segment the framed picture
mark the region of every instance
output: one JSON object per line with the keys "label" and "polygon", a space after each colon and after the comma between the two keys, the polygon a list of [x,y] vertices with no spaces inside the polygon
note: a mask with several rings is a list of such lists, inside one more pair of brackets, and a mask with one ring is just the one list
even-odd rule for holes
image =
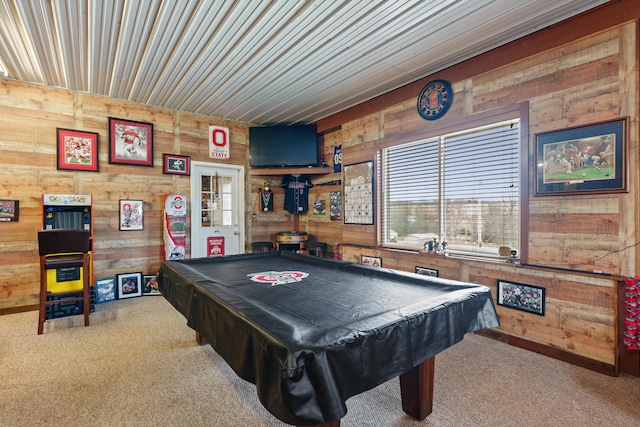
{"label": "framed picture", "polygon": [[109,163],[153,167],[153,124],[114,118],[109,118]]}
{"label": "framed picture", "polygon": [[119,274],[116,276],[117,282],[117,298],[120,299],[135,297],[142,295],[142,273],[126,273],[124,274]]}
{"label": "framed picture", "polygon": [[170,154],[163,154],[163,173],[168,174],[186,175],[190,175],[190,157]]}
{"label": "framed picture", "polygon": [[545,312],[545,288],[532,285],[528,285],[500,280],[498,278],[497,283],[497,304],[503,306],[543,316]]}
{"label": "framed picture", "polygon": [[122,231],[143,230],[143,220],[144,202],[141,200],[120,200],[120,212],[119,229]]}
{"label": "framed picture", "polygon": [[325,215],[326,213],[326,204],[325,200],[314,200],[313,203],[313,214],[316,215]]}
{"label": "framed picture", "polygon": [[382,267],[382,260],[380,257],[366,256],[362,255],[361,258],[361,264],[364,265],[376,267]]}
{"label": "framed picture", "polygon": [[114,300],[116,299],[116,287],[114,278],[106,278],[104,279],[99,279],[95,280],[94,287],[96,299],[96,303],[101,303]]}
{"label": "framed picture", "polygon": [[344,224],[374,225],[374,181],[373,160],[363,162],[344,166],[344,184],[343,188],[344,194],[343,206]]}
{"label": "framed picture", "polygon": [[415,269],[415,273],[419,274],[433,277],[437,277],[439,276],[439,272],[438,270],[424,267],[416,266]]}
{"label": "framed picture", "polygon": [[161,295],[161,294],[158,288],[157,278],[156,275],[143,275],[143,289],[142,291],[143,295]]}
{"label": "framed picture", "polygon": [[19,200],[0,200],[0,221],[8,222],[11,221],[18,221],[19,215]]}
{"label": "framed picture", "polygon": [[340,191],[330,192],[330,221],[338,221],[342,219],[342,199]]}
{"label": "framed picture", "polygon": [[627,192],[627,154],[626,119],[551,132],[536,134],[536,175],[535,196],[576,194],[591,192]]}
{"label": "framed picture", "polygon": [[57,128],[57,170],[72,170],[98,172],[98,133],[78,131],[69,129]]}

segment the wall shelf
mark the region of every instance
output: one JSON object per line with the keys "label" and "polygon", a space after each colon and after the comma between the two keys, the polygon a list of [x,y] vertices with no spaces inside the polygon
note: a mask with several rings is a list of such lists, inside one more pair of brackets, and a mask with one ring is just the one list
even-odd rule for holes
{"label": "wall shelf", "polygon": [[316,175],[332,173],[332,168],[328,166],[324,167],[309,167],[287,168],[254,168],[249,171],[249,175],[256,176],[285,175],[292,174]]}

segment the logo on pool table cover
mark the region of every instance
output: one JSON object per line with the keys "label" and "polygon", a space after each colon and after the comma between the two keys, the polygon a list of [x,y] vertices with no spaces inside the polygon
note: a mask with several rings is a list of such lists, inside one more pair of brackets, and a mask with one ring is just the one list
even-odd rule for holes
{"label": "logo on pool table cover", "polygon": [[251,273],[246,276],[251,277],[251,280],[260,283],[265,283],[269,284],[273,286],[290,283],[299,282],[304,278],[308,277],[308,273],[297,271],[268,271],[264,272],[256,273]]}

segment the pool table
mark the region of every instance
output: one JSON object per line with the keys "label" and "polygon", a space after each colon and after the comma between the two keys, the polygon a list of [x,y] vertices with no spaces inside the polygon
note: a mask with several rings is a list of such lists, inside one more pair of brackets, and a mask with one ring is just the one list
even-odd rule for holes
{"label": "pool table", "polygon": [[400,375],[403,411],[418,419],[424,419],[432,410],[434,355],[464,339],[466,333],[499,325],[489,287],[283,251],[269,252],[163,262],[158,275],[158,285],[163,296],[181,313],[203,342],[209,343],[241,378],[256,385],[259,400],[271,414],[288,424],[337,426],[347,411],[345,400]]}

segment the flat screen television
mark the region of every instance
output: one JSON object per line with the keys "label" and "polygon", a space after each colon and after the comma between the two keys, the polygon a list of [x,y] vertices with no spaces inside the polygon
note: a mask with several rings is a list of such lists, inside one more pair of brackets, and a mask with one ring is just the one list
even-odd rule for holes
{"label": "flat screen television", "polygon": [[308,125],[249,127],[250,167],[295,167],[318,166],[320,161],[316,124]]}

